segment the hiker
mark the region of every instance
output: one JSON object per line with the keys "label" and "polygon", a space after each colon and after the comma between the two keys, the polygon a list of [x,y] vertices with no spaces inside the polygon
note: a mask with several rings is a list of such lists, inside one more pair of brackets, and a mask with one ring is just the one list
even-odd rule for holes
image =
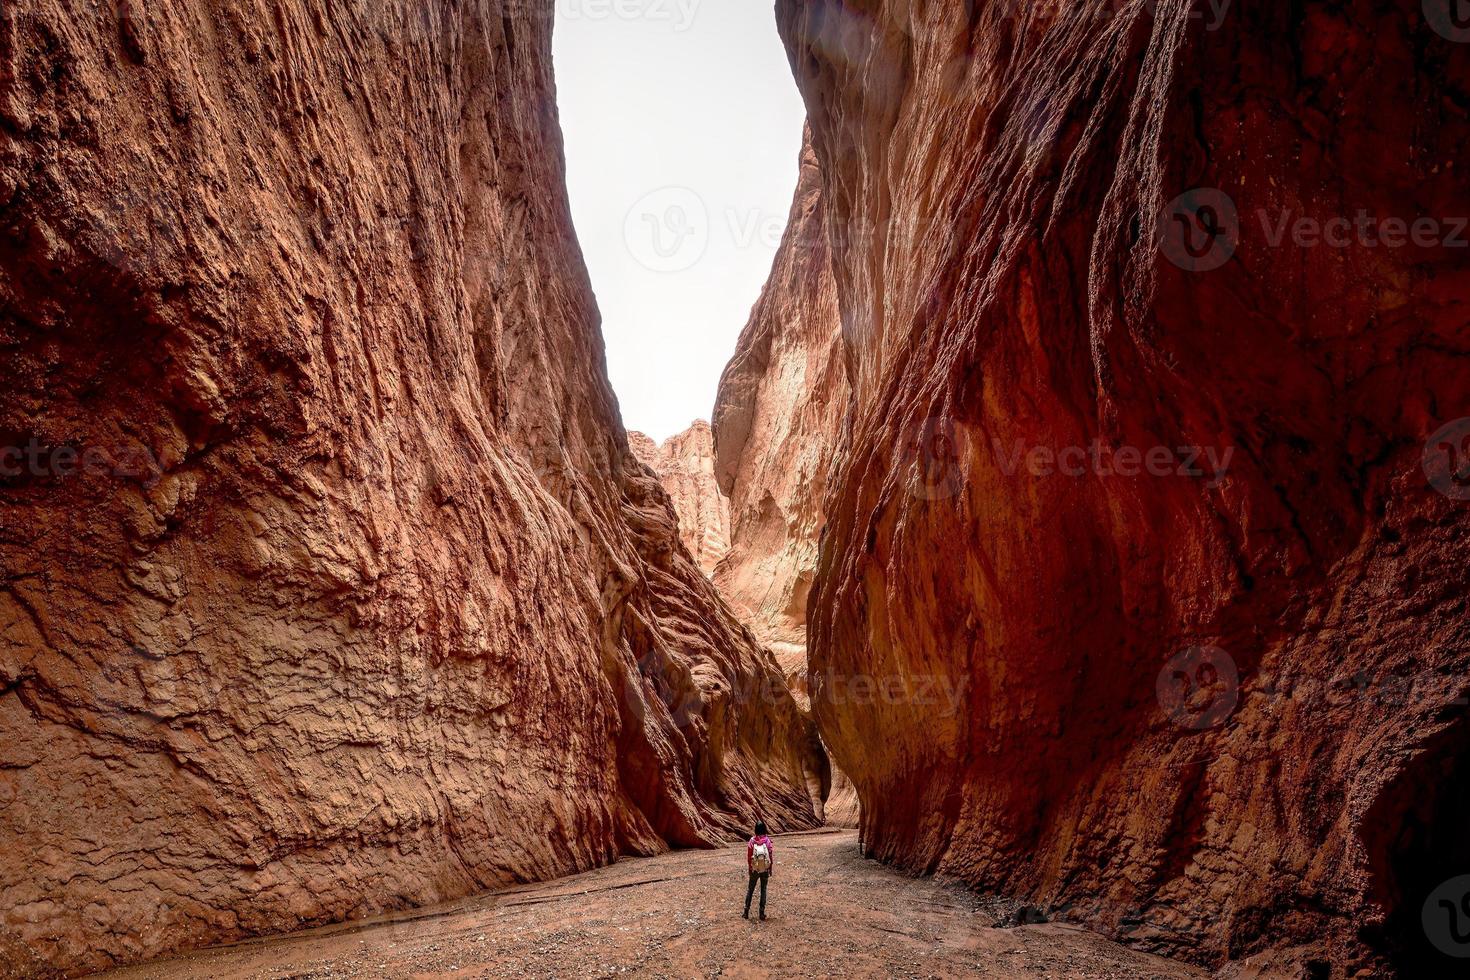
{"label": "hiker", "polygon": [[765,908],[766,904],[767,886],[773,865],[773,848],[765,823],[757,820],[754,829],[754,836],[748,841],[747,848],[748,884],[743,917],[749,919],[750,906],[757,880],[760,884],[760,897],[759,920],[766,920]]}

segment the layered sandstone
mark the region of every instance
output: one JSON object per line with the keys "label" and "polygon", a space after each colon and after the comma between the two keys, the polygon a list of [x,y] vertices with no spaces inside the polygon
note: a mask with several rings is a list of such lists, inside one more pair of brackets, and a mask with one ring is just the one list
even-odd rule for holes
{"label": "layered sandstone", "polygon": [[0,963],[17,975],[97,968],[190,946],[445,899],[499,884],[578,871],[626,854],[713,843],[760,814],[778,830],[815,823],[805,786],[826,776],[820,747],[769,658],[739,626],[679,541],[667,493],[630,454],[605,374],[597,315],[566,210],[550,65],[551,3],[283,0],[101,5],[26,0],[0,11],[0,352],[8,370],[1,408],[0,563]]}
{"label": "layered sandstone", "polygon": [[653,469],[670,498],[678,520],[680,539],[698,564],[709,576],[729,548],[730,526],[729,502],[714,478],[714,442],[709,423],[698,419],[688,429],[658,444],[642,433],[634,431],[628,433],[630,447],[641,462]]}
{"label": "layered sandstone", "polygon": [[[1410,975],[1442,973],[1419,916],[1440,881],[1470,870],[1465,834],[1470,717],[1455,701],[1466,693],[1467,504],[1460,456],[1469,427],[1440,429],[1470,410],[1467,254],[1445,238],[1462,208],[1470,50],[1414,2],[1207,5],[1179,0],[1110,4],[916,4],[903,0],[779,1],[777,14],[812,121],[852,398],[823,510],[826,525],[808,611],[813,706],[835,760],[861,790],[865,846],[884,860],[961,877],[1153,948],[1223,967],[1323,977],[1397,968]],[[733,555],[746,509],[735,501]]]}
{"label": "layered sandstone", "polygon": [[[710,424],[698,419],[689,429],[659,444],[640,432],[627,433],[633,454],[656,474],[670,496],[678,519],[680,537],[707,573],[728,576],[730,568],[723,559],[729,549],[729,501],[714,478],[715,450]],[[772,651],[792,698],[809,717],[804,642],[787,642],[741,600],[742,593],[727,594],[721,588],[722,596],[735,607],[737,617]],[[823,823],[856,828],[859,802],[853,785],[839,772],[821,765],[808,771],[807,789],[815,814]],[[760,554],[747,546],[734,560],[747,563]],[[793,566],[771,562],[773,572],[787,571]],[[726,581],[750,582],[738,572]],[[772,539],[755,539],[747,544],[763,545]],[[796,625],[797,633],[804,635],[804,620]],[[779,403],[771,402],[772,412]]]}

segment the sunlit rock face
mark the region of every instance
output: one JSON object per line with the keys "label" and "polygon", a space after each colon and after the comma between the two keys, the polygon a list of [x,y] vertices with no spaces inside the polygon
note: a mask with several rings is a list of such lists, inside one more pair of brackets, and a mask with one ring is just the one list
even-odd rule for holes
{"label": "sunlit rock face", "polygon": [[282,0],[100,5],[24,0],[0,15],[0,357],[7,369],[0,414],[0,974],[85,971],[186,947],[335,920],[588,868],[624,854],[717,843],[760,817],[782,832],[817,824],[807,787],[826,773],[820,746],[769,656],[748,637],[679,541],[668,495],[630,453],[606,375],[597,315],[568,214],[551,84],[551,3]]}
{"label": "sunlit rock face", "polygon": [[801,174],[787,228],[771,274],[722,377],[714,417],[717,478],[731,502],[731,549],[716,571],[716,582],[756,634],[774,650],[799,697],[806,697],[806,608],[816,562],[828,473],[833,462],[848,396],[826,220],[821,201],[821,174],[808,142],[802,153]]}
{"label": "sunlit rock face", "polygon": [[[819,168],[808,138],[804,140],[798,185],[788,223],[769,278],[722,377],[714,416],[716,471],[721,488],[730,499],[730,549],[715,571],[715,582],[744,621],[774,653],[799,704],[808,706],[807,601],[816,567],[828,473],[835,462],[848,393]],[[835,769],[822,812],[828,824],[856,827],[859,806],[854,786]]]}
{"label": "sunlit rock face", "polygon": [[823,508],[826,526],[807,613],[813,706],[835,762],[859,787],[866,847],[888,861],[958,876],[1150,947],[1207,963],[1315,974],[1444,966],[1419,917],[1439,883],[1470,870],[1464,767],[1470,740],[1466,709],[1467,506],[1463,465],[1470,410],[1463,160],[1470,49],[1429,3],[1361,0],[1340,4],[1038,4],[780,0],[777,14],[812,121],[852,399]]}
{"label": "sunlit rock face", "polygon": [[701,569],[710,575],[729,547],[729,504],[714,478],[714,443],[709,423],[697,419],[689,429],[670,438],[660,445],[642,433],[634,431],[628,433],[629,445],[640,461],[654,470],[672,502],[678,521],[680,539]]}

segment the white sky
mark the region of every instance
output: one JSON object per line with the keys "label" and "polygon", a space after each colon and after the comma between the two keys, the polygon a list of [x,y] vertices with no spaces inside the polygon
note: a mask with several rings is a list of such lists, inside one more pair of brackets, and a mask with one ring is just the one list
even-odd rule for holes
{"label": "white sky", "polygon": [[660,441],[711,414],[721,373],[769,272],[796,186],[804,112],[775,24],[772,0],[556,0],[555,62],[561,123],[565,135],[572,211],[602,313],[610,376],[626,425]]}

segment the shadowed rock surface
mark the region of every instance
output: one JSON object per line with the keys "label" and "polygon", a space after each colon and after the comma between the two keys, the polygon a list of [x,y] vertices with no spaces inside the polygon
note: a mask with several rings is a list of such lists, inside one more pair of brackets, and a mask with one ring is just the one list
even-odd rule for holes
{"label": "shadowed rock surface", "polygon": [[729,547],[729,503],[714,479],[714,443],[709,423],[697,419],[688,430],[671,437],[660,445],[642,433],[634,431],[628,433],[630,447],[641,462],[653,469],[670,497],[678,520],[680,539],[705,573],[710,575]]}
{"label": "shadowed rock surface", "polygon": [[825,778],[825,756],[766,653],[749,639],[680,543],[667,494],[630,454],[605,372],[596,310],[567,214],[551,75],[551,0],[514,4],[404,0],[237,0],[88,6],[27,0],[0,11],[0,349],[0,446],[17,448],[0,479],[0,963],[19,976],[104,967],[208,942],[301,927],[587,869],[624,854],[717,843],[761,815],[779,831],[816,824],[806,787]]}
{"label": "shadowed rock surface", "polygon": [[[1407,240],[1412,223],[1462,214],[1470,46],[1448,42],[1412,0],[1232,5],[1223,17],[1183,0],[1111,4],[910,3],[905,0],[780,0],[777,14],[809,112],[833,254],[851,405],[823,507],[826,529],[807,611],[813,706],[836,763],[860,788],[865,847],[906,868],[944,872],[1049,909],[1066,909],[1116,936],[1207,964],[1317,975],[1357,969],[1437,972],[1418,914],[1436,884],[1469,868],[1463,772],[1470,749],[1466,694],[1467,502],[1453,475],[1470,426],[1429,442],[1433,486],[1421,468],[1429,436],[1470,411],[1465,250]],[[957,713],[912,699],[853,698],[852,677],[927,679],[967,693]],[[1286,224],[1357,217],[1361,208],[1399,244],[1304,245]],[[745,448],[747,423],[716,414],[722,480]],[[735,480],[732,559],[749,512]],[[1178,447],[1213,451],[1220,466],[1198,468]],[[731,366],[744,390],[760,389],[762,370]],[[820,331],[806,349],[818,364],[828,360]]]}

